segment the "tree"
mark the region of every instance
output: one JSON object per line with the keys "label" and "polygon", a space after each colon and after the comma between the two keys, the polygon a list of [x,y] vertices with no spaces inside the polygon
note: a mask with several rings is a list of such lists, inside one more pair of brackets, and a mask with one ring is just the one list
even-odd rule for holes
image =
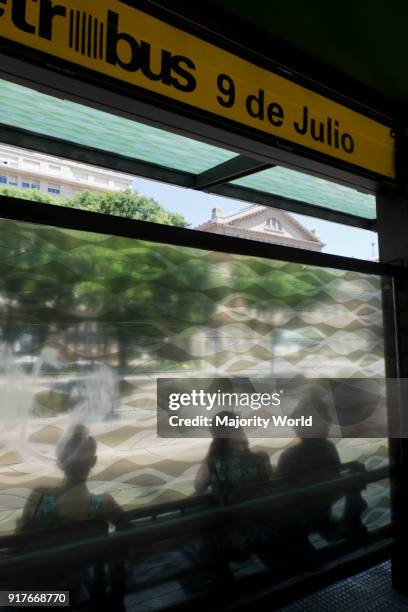
{"label": "tree", "polygon": [[[213,308],[211,301],[205,300],[202,293],[189,290],[187,280],[193,278],[193,284],[205,285],[209,272],[199,261],[195,262],[195,254],[188,255],[167,245],[157,245],[152,250],[151,245],[115,236],[100,239],[71,230],[58,230],[44,226],[27,227],[23,224],[5,220],[0,223],[0,249],[5,255],[2,264],[2,296],[9,306],[1,324],[10,341],[21,337],[22,321],[36,331],[37,341],[41,345],[49,334],[59,330],[74,328],[87,321],[98,326],[96,335],[101,339],[116,339],[120,365],[125,368],[130,357],[129,348],[136,343],[128,335],[136,337],[141,350],[155,351],[158,336],[181,333],[192,326],[197,318],[209,316]],[[11,197],[22,197],[35,201],[181,226],[187,225],[186,220],[180,215],[169,212],[154,200],[128,191],[116,193],[101,193],[83,192],[69,199],[57,199],[36,190],[21,190],[3,187],[0,192]],[[186,359],[168,347],[160,358],[178,361]]]}
{"label": "tree", "polygon": [[184,227],[188,225],[186,219],[181,215],[167,210],[153,199],[128,190],[117,192],[96,192],[86,191],[80,192],[69,198],[56,198],[34,189],[21,190],[13,187],[1,187],[0,195],[73,208],[112,215],[164,224],[174,226]]}
{"label": "tree", "polygon": [[17,198],[38,202],[52,204],[58,204],[59,202],[57,199],[51,196],[36,189],[21,189],[14,187],[0,187],[0,195],[8,197]]}
{"label": "tree", "polygon": [[80,192],[64,201],[63,205],[74,208],[118,216],[176,226],[186,227],[187,223],[184,217],[180,214],[171,212],[162,207],[157,201],[151,198],[135,193],[129,190],[118,192],[96,192],[86,191]]}

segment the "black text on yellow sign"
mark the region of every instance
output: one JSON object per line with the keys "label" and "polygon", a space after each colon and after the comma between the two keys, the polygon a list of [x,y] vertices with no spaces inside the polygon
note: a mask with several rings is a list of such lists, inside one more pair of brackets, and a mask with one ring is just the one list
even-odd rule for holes
{"label": "black text on yellow sign", "polygon": [[140,11],[116,0],[0,0],[0,35],[4,38],[170,98],[319,152],[387,177],[395,178],[394,148],[395,142],[390,127],[348,108]]}

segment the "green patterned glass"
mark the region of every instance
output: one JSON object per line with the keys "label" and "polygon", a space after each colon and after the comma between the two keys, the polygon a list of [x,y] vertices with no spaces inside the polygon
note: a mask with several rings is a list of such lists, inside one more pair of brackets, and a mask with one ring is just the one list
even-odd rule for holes
{"label": "green patterned glass", "polygon": [[199,173],[234,157],[234,153],[159,129],[66,100],[55,98],[16,84],[0,80],[0,123],[63,140],[74,144],[81,145],[167,167],[194,173]]}
{"label": "green patterned glass", "polygon": [[[31,490],[38,486],[53,487],[62,477],[55,461],[55,446],[72,422],[86,422],[98,444],[98,461],[90,476],[90,488],[96,493],[109,492],[125,510],[190,496],[198,467],[207,452],[208,440],[169,440],[156,437],[156,380],[158,376],[203,377],[230,376],[267,377],[385,377],[382,311],[382,278],[373,275],[125,238],[0,220],[0,369],[2,434],[0,444],[0,532],[12,531]],[[387,441],[343,439],[336,442],[342,461],[360,460],[370,469],[387,464]],[[389,523],[389,488],[383,481],[370,486],[367,495],[369,506],[365,520],[369,530]],[[273,466],[290,440],[274,439],[253,440],[250,445],[267,453]]]}
{"label": "green patterned glass", "polygon": [[319,178],[314,177],[283,167],[276,167],[233,181],[234,184],[272,195],[281,196],[328,209],[350,214],[359,217],[370,219],[376,219],[376,211],[375,196],[363,193],[353,189]]}

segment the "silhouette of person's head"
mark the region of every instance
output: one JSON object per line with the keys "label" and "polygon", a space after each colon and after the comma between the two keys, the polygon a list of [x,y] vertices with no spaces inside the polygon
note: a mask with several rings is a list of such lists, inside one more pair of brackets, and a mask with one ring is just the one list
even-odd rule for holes
{"label": "silhouette of person's head", "polygon": [[56,452],[58,465],[68,479],[78,481],[86,481],[92,468],[93,468],[97,461],[96,450],[97,445],[95,439],[91,436],[87,427],[82,424],[75,424],[58,443]]}
{"label": "silhouette of person's head", "polygon": [[[210,429],[211,434],[214,438],[210,448],[210,455],[232,455],[236,453],[245,452],[249,450],[249,442],[245,433],[242,427],[237,427],[226,424],[224,425],[213,425]],[[234,419],[236,415],[230,411],[221,411],[217,416],[221,419],[225,417]]]}
{"label": "silhouette of person's head", "polygon": [[294,426],[294,430],[297,437],[303,439],[325,439],[328,437],[329,429],[329,415],[326,403],[320,397],[304,397],[298,404],[291,417],[297,419],[301,418],[302,416],[306,418],[312,417],[312,425],[308,426],[300,424]]}

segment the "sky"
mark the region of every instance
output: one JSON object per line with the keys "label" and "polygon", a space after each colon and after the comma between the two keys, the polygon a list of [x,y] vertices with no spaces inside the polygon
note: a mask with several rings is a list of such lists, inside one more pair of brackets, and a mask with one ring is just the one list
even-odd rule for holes
{"label": "sky", "polygon": [[[142,194],[156,199],[162,206],[171,211],[181,213],[193,227],[197,226],[210,218],[212,209],[216,207],[222,209],[222,215],[230,214],[249,206],[249,203],[200,192],[193,190],[169,185],[155,181],[137,178],[134,183],[136,191]],[[295,214],[293,216],[307,228],[319,230],[321,241],[326,244],[322,252],[338,255],[370,260],[374,257],[378,257],[378,245],[376,233],[301,215]]]}

